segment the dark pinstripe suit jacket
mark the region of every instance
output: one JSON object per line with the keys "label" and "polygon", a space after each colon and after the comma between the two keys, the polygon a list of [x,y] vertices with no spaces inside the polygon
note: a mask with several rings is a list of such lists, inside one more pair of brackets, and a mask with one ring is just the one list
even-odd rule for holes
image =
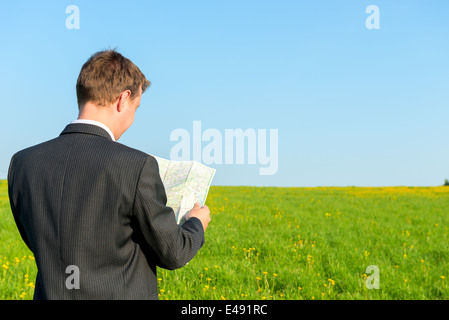
{"label": "dark pinstripe suit jacket", "polygon": [[[180,227],[176,223],[173,210],[166,206],[166,194],[159,175],[157,162],[152,156],[113,141],[104,129],[90,124],[69,124],[57,138],[20,151],[12,157],[8,175],[8,185],[11,208],[19,231],[24,241],[34,254],[38,270],[34,295],[34,299],[157,299],[157,286],[156,265],[170,270],[181,267],[191,260],[204,243],[204,231],[199,219],[191,218]],[[70,283],[77,274],[65,269],[73,264],[79,268],[79,290],[65,284]]]}

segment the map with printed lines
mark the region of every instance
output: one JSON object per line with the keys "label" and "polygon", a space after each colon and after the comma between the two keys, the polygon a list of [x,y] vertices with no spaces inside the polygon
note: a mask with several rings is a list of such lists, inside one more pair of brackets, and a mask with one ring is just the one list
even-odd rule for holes
{"label": "map with printed lines", "polygon": [[182,224],[185,220],[186,214],[198,201],[202,207],[205,203],[210,186],[216,170],[206,166],[196,161],[175,161],[165,159],[152,155],[158,162],[161,179],[164,185],[167,197],[167,206],[171,207],[174,211],[176,220],[178,224]]}

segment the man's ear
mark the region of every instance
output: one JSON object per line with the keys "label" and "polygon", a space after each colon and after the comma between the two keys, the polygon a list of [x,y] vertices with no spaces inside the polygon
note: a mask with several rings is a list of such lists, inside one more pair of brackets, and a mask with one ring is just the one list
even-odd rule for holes
{"label": "man's ear", "polygon": [[129,90],[124,90],[120,95],[117,101],[117,111],[119,112],[123,111],[123,108],[128,105],[131,94],[131,91]]}

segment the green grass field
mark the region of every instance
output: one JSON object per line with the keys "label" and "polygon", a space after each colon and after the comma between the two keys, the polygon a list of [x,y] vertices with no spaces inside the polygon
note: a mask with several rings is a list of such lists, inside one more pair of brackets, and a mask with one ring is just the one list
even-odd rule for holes
{"label": "green grass field", "polygon": [[[406,187],[370,188],[353,187],[329,188],[211,187],[207,201],[211,210],[212,220],[206,233],[206,244],[186,267],[172,271],[158,269],[159,299],[246,299],[250,300],[279,299],[449,299],[449,187],[411,188]],[[15,226],[9,207],[6,182],[0,182],[0,299],[32,299],[36,270],[32,254],[22,242]],[[366,274],[366,268],[372,264],[379,268],[379,289],[368,289],[366,283],[371,273]]]}

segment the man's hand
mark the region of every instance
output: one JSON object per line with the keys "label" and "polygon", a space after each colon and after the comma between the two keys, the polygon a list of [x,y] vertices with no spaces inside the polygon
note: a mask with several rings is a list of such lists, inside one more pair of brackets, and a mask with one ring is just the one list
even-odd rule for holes
{"label": "man's hand", "polygon": [[210,221],[211,221],[210,212],[209,208],[205,205],[202,208],[199,203],[200,202],[196,202],[193,208],[188,212],[186,216],[186,220],[187,220],[192,217],[194,217],[198,218],[201,222],[203,226],[204,231],[205,231]]}

